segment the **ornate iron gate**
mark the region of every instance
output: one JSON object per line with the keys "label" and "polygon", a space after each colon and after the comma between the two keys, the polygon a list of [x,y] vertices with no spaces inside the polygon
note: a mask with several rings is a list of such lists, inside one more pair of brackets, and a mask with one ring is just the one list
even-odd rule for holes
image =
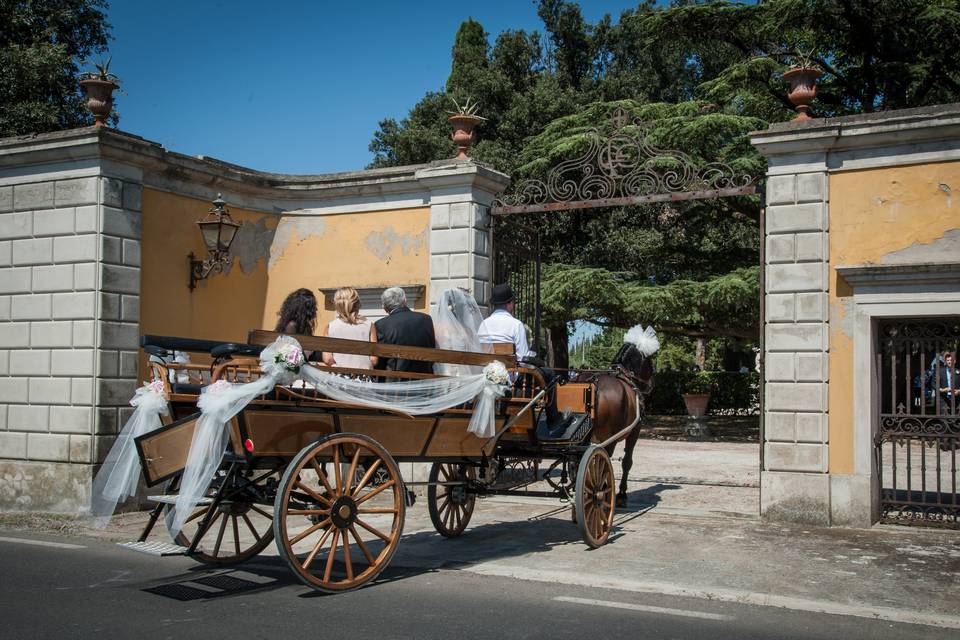
{"label": "ornate iron gate", "polygon": [[503,218],[494,218],[493,235],[493,284],[510,283],[516,297],[515,316],[523,322],[532,332],[533,350],[539,353],[540,337],[540,235],[537,230]]}
{"label": "ornate iron gate", "polygon": [[[879,427],[876,439],[876,459],[881,489],[881,522],[960,528],[960,503],[957,461],[960,444],[960,396],[939,389],[958,388],[955,354],[960,344],[960,316],[951,318],[884,320],[879,326],[876,360]],[[944,352],[952,352],[954,360],[948,368]]]}

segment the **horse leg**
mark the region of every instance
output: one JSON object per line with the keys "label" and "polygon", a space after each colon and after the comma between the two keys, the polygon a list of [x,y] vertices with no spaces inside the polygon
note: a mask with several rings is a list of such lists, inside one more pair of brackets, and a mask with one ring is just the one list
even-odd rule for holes
{"label": "horse leg", "polygon": [[616,499],[616,507],[621,508],[625,508],[628,506],[627,489],[628,476],[633,464],[633,451],[640,434],[639,426],[632,430],[625,439],[625,450],[622,463],[622,474]]}

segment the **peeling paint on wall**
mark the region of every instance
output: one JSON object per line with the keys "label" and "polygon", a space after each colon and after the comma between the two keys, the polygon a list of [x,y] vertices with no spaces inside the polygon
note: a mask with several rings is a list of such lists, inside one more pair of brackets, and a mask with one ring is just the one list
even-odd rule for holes
{"label": "peeling paint on wall", "polygon": [[381,232],[372,232],[367,235],[365,243],[369,251],[382,261],[389,263],[397,249],[404,255],[408,255],[412,252],[417,256],[424,247],[426,240],[426,229],[418,234],[398,234],[392,226],[388,226]]}
{"label": "peeling paint on wall", "polygon": [[276,227],[267,225],[277,218],[270,216],[265,216],[252,223],[245,221],[237,232],[231,248],[231,254],[235,261],[238,261],[243,274],[250,274],[256,267],[257,262],[261,260],[268,261],[270,257],[271,248],[276,231]]}
{"label": "peeling paint on wall", "polygon": [[323,236],[326,229],[326,221],[320,216],[293,214],[282,217],[276,228],[270,252],[270,257],[268,266],[271,270],[282,257],[288,246],[292,242],[299,243],[313,236]]}
{"label": "peeling paint on wall", "polygon": [[908,247],[888,253],[881,258],[880,263],[885,264],[932,263],[956,262],[960,257],[960,229],[950,229],[938,238],[928,243],[915,242]]}

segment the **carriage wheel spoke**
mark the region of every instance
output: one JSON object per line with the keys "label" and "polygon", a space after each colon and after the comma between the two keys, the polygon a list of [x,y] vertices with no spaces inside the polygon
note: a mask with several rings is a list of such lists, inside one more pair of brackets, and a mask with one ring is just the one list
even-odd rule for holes
{"label": "carriage wheel spoke", "polygon": [[446,495],[441,505],[438,510],[438,514],[442,520],[444,518],[445,512],[450,506],[453,503],[449,495]]}
{"label": "carriage wheel spoke", "polygon": [[293,538],[288,540],[291,547],[309,535],[317,530],[330,524],[332,519],[328,518],[320,522],[311,526]]}
{"label": "carriage wheel spoke", "polygon": [[309,566],[313,561],[327,539],[335,529],[331,528],[326,531],[313,548],[305,560],[302,566],[305,570],[309,568]]}
{"label": "carriage wheel spoke", "polygon": [[366,501],[378,494],[384,490],[396,484],[395,480],[391,479],[391,480],[377,487],[368,493],[356,500],[357,505],[361,504]]}
{"label": "carriage wheel spoke", "polygon": [[[334,496],[338,495],[331,486],[326,476],[326,475],[317,462],[315,458],[311,458],[310,462],[318,478],[330,496]],[[331,503],[327,501],[329,505]]]}
{"label": "carriage wheel spoke", "polygon": [[316,515],[320,515],[329,513],[330,509],[288,509],[287,512],[288,515],[300,515],[305,516]]}
{"label": "carriage wheel spoke", "polygon": [[376,560],[369,550],[359,534],[356,530],[355,526],[351,525],[349,529],[353,535],[358,545],[365,557],[369,565],[372,566],[376,564]]}
{"label": "carriage wheel spoke", "polygon": [[439,467],[439,471],[443,476],[443,480],[450,481],[451,477],[449,470],[451,465],[445,464],[441,464]]}
{"label": "carriage wheel spoke", "polygon": [[221,544],[227,521],[226,515],[222,513],[221,523],[215,545],[213,555],[215,557],[219,555],[219,551]]}
{"label": "carriage wheel spoke", "polygon": [[241,514],[244,521],[247,526],[254,535],[255,539],[260,540],[260,535],[255,528],[252,523],[248,516],[244,513],[245,514]]}
{"label": "carriage wheel spoke", "polygon": [[232,515],[232,526],[234,537],[235,549],[236,555],[241,555],[240,544],[240,538],[238,524],[238,519],[236,515]]}
{"label": "carriage wheel spoke", "polygon": [[258,513],[271,520],[273,520],[273,515],[268,512],[262,509],[255,505],[251,504],[249,507]]}
{"label": "carriage wheel spoke", "polygon": [[[360,454],[360,447],[357,445],[354,455],[352,459],[346,479],[344,494],[350,496],[352,483],[356,470]],[[346,541],[346,536],[343,537],[344,541]]]}
{"label": "carriage wheel spoke", "polygon": [[352,497],[356,497],[359,493],[368,483],[381,463],[379,457],[366,471],[364,475],[352,492]]}
{"label": "carriage wheel spoke", "polygon": [[323,582],[329,582],[333,565],[335,554],[337,549],[340,530],[335,528],[333,531],[333,539],[330,550],[328,555],[323,577]]}
{"label": "carriage wheel spoke", "polygon": [[197,511],[187,518],[184,522],[185,524],[194,520],[207,513],[208,509],[206,508],[202,508]]}
{"label": "carriage wheel spoke", "polygon": [[337,491],[336,495],[340,495],[340,490],[343,486],[340,465],[340,444],[333,445],[333,460],[335,487]]}
{"label": "carriage wheel spoke", "polygon": [[347,580],[350,581],[354,580],[352,561],[349,545],[348,537],[346,531],[342,531],[341,539],[343,547],[345,567]]}
{"label": "carriage wheel spoke", "polygon": [[387,535],[358,518],[354,521],[368,531],[373,534],[385,541],[389,543],[391,540],[390,536]]}
{"label": "carriage wheel spoke", "polygon": [[399,510],[395,508],[361,508],[356,512],[364,514],[396,514]]}
{"label": "carriage wheel spoke", "polygon": [[326,504],[329,507],[333,503],[302,483],[298,481],[295,484],[295,486],[306,493],[318,502]]}

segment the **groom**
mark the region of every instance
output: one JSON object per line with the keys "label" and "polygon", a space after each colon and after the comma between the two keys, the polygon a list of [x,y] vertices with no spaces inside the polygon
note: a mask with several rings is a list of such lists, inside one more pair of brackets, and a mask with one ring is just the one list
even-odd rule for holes
{"label": "groom", "polygon": [[[378,343],[419,347],[436,348],[436,343],[433,322],[429,315],[412,311],[408,308],[406,294],[401,287],[390,287],[384,291],[381,297],[381,303],[387,315],[374,323]],[[380,358],[377,367],[379,369],[419,373],[433,373],[433,363],[424,361],[410,360],[402,358]]]}

